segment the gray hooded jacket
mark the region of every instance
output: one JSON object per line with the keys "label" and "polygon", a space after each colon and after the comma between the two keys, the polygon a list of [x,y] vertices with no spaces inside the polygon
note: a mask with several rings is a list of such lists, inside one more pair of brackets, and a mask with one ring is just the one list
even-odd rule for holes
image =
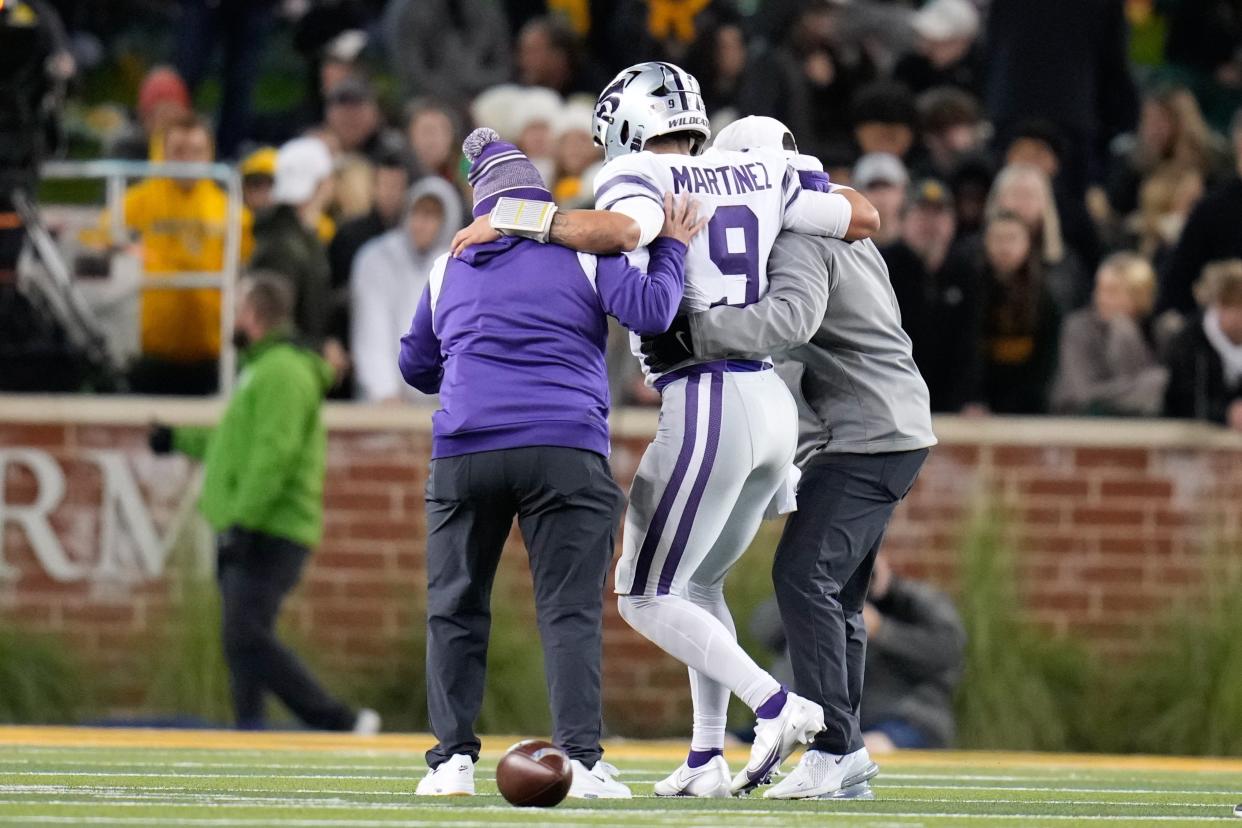
{"label": "gray hooded jacket", "polygon": [[778,355],[778,369],[798,401],[800,414],[799,466],[819,452],[872,454],[922,449],[935,445],[927,386],[914,363],[910,340],[901,327],[900,312],[882,255],[871,241],[848,242],[787,232],[779,235],[768,264],[769,290],[761,300],[744,308],[718,307],[689,316],[696,357],[706,359]]}
{"label": "gray hooded jacket", "polygon": [[[359,399],[375,402],[396,398],[412,400],[429,398],[407,385],[402,378],[397,361],[401,337],[407,332],[435,260],[449,249],[452,238],[459,227],[462,208],[460,196],[452,184],[438,177],[427,177],[416,182],[409,192],[403,217],[396,227],[364,245],[354,259],[350,281],[352,316],[350,347]],[[408,233],[409,216],[414,203],[426,195],[439,199],[444,209],[444,223],[438,236],[428,251],[416,251]]]}

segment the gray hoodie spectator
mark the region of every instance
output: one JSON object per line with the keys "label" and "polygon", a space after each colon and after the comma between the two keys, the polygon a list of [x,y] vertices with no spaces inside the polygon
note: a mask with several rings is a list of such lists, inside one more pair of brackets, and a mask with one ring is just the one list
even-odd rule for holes
{"label": "gray hoodie spectator", "polygon": [[398,342],[408,329],[435,259],[448,250],[452,238],[459,226],[463,208],[457,190],[448,182],[438,177],[426,177],[415,183],[409,193],[403,218],[394,228],[365,244],[355,258],[350,283],[352,302],[351,349],[358,398],[370,402],[427,399],[404,382],[397,365]]}

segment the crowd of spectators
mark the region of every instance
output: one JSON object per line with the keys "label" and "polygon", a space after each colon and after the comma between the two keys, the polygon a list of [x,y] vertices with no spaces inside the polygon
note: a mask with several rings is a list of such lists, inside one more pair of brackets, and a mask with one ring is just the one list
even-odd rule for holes
{"label": "crowd of spectators", "polygon": [[[466,217],[461,138],[474,123],[490,126],[529,155],[562,205],[587,206],[601,155],[590,139],[593,96],[619,68],[642,59],[676,60],[698,77],[715,127],[747,113],[780,117],[838,181],[860,188],[881,211],[880,245],[936,411],[968,414],[1170,415],[1242,426],[1242,7],[1234,0],[770,0],[734,4],[720,0],[182,0],[171,55],[156,55],[133,105],[133,125],[105,149],[111,155],[176,160],[227,159],[241,164],[247,208],[243,254],[249,266],[285,274],[294,283],[301,333],[324,342],[346,377],[339,394],[372,402],[412,399],[395,372],[395,351],[434,260]],[[142,312],[142,354],[132,387],[148,392],[211,391],[218,340],[219,301],[203,292],[146,292]],[[147,181],[126,198],[126,221],[141,244],[148,277],[219,264],[222,208],[214,185]],[[284,30],[306,62],[305,101],[291,111],[254,113],[251,101],[266,49]],[[616,403],[650,404],[634,359],[612,358]],[[197,115],[191,109],[216,51],[223,57],[219,105]]]}

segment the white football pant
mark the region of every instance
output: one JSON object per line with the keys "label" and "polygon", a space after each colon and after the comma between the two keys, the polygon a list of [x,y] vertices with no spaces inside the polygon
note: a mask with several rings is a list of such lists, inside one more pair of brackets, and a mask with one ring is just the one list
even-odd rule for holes
{"label": "white football pant", "polygon": [[724,577],[751,542],[770,502],[784,484],[797,445],[797,409],[783,381],[770,370],[702,373],[675,380],[664,388],[660,423],[655,439],[645,452],[632,485],[625,524],[623,554],[615,573],[620,613],[633,628],[688,666],[696,720],[692,749],[722,748],[729,691],[755,710],[781,686],[741,648],[723,594]]}

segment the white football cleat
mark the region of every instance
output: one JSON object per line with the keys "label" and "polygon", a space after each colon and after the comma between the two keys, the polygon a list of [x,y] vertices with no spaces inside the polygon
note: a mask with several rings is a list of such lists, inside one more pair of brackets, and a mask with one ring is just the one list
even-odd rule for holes
{"label": "white football cleat", "polygon": [[589,770],[580,760],[571,760],[572,782],[567,796],[571,798],[584,799],[627,799],[633,797],[630,789],[616,779],[619,772],[614,766],[602,760],[597,761],[594,767]]}
{"label": "white football cleat", "polygon": [[728,798],[731,794],[731,779],[728,765],[723,756],[715,755],[706,763],[695,769],[684,763],[669,776],[654,784],[654,795],[664,797],[682,796],[708,798]]}
{"label": "white football cleat", "polygon": [[771,799],[817,799],[874,798],[867,783],[878,774],[879,768],[870,758],[868,751],[865,747],[843,756],[815,750],[807,751],[798,764],[788,776],[765,792],[764,797]]}
{"label": "white football cleat", "polygon": [[416,789],[416,796],[470,796],[475,794],[474,770],[476,765],[469,755],[456,754],[436,768],[429,770],[424,778],[419,783]]}
{"label": "white football cleat", "polygon": [[733,778],[731,789],[733,794],[747,793],[768,780],[771,775],[795,749],[798,744],[805,744],[824,729],[824,714],[821,706],[792,693],[788,693],[783,707],[776,717],[768,719],[761,718],[757,720],[754,741],[747,766]]}
{"label": "white football cleat", "polygon": [[352,732],[357,735],[364,736],[372,736],[376,735],[380,732],[382,724],[381,716],[374,710],[365,708],[358,712]]}

